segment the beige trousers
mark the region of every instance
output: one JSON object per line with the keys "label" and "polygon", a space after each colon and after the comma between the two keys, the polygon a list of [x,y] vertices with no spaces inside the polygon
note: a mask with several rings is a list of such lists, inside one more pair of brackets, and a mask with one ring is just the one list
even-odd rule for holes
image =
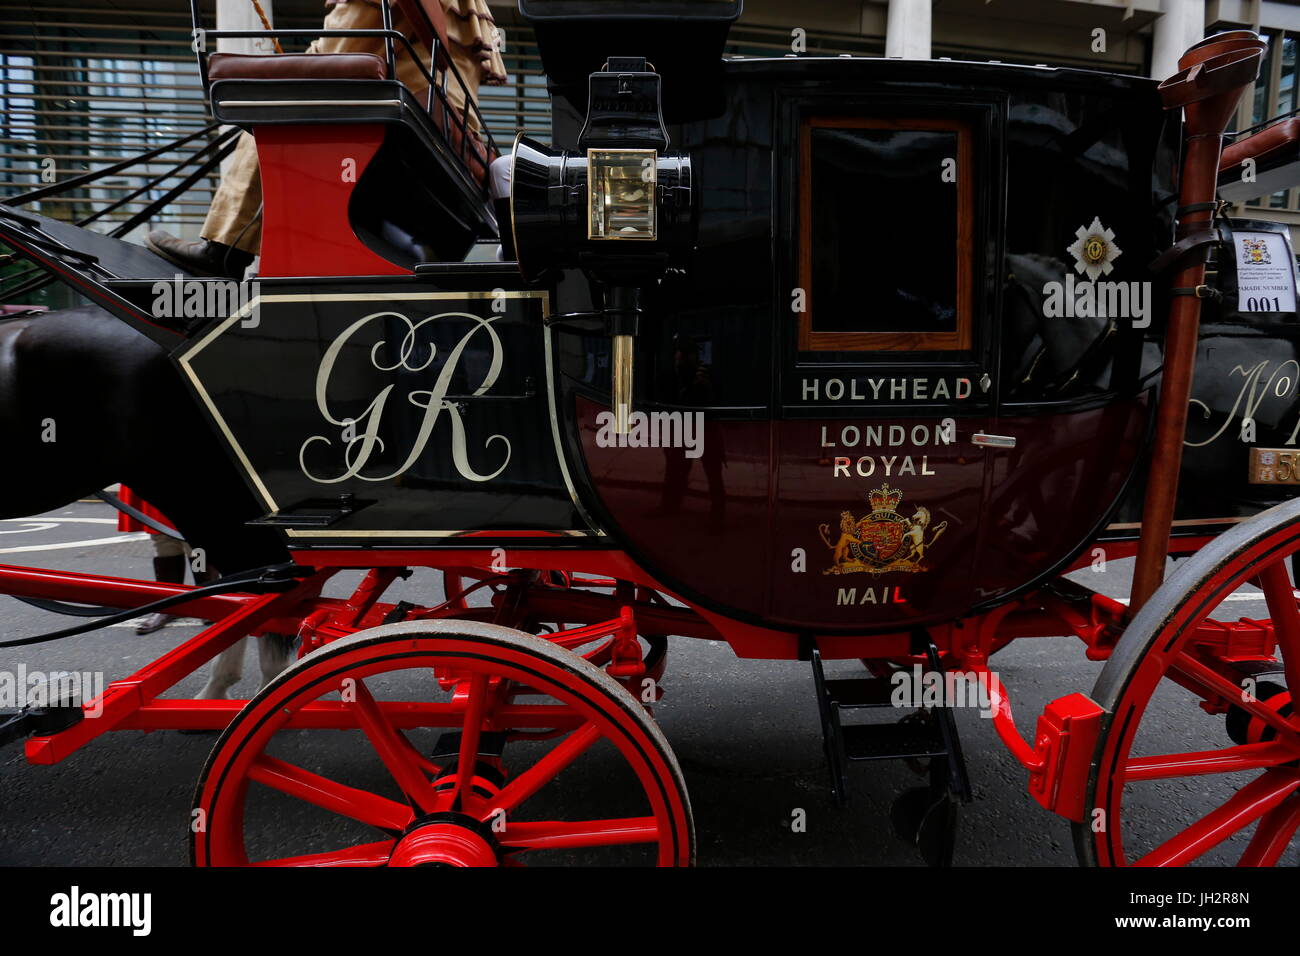
{"label": "beige trousers", "polygon": [[[217,190],[200,233],[202,238],[254,254],[260,250],[262,196],[255,141],[246,131],[240,137]],[[331,6],[322,26],[325,30],[379,29],[383,26],[379,7],[363,0],[351,0]],[[383,39],[348,37],[323,37],[314,41],[307,49],[312,53],[365,52],[385,56]],[[419,68],[403,45],[395,44],[398,79],[421,99],[427,94],[427,85]],[[450,52],[471,98],[477,101],[480,73],[479,63],[453,45]],[[456,108],[465,108],[465,92],[453,78],[447,84],[448,98]],[[410,26],[399,9],[393,9],[393,29],[410,38]],[[428,68],[429,50],[413,39],[413,44]]]}

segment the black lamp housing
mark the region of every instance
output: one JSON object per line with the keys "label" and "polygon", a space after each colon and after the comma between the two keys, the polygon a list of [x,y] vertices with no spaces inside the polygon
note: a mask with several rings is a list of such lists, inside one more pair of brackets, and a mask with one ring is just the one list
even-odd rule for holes
{"label": "black lamp housing", "polygon": [[511,210],[516,254],[522,274],[531,281],[554,269],[579,267],[591,278],[605,284],[642,286],[657,280],[668,266],[682,262],[696,241],[696,221],[691,162],[687,153],[671,153],[661,110],[661,77],[641,58],[610,58],[603,70],[588,77],[588,110],[576,151],[556,150],[522,135],[516,138],[511,176]]}
{"label": "black lamp housing", "polygon": [[663,110],[670,124],[716,116],[724,107],[722,88],[722,57],[730,27],[743,11],[743,0],[519,0],[521,16],[533,26],[551,94],[567,100],[580,111],[589,74],[601,69],[613,43],[635,39],[636,51],[647,59],[664,79]]}
{"label": "black lamp housing", "polygon": [[522,275],[531,282],[552,269],[581,268],[592,286],[592,295],[611,337],[611,401],[617,434],[629,432],[633,394],[634,340],[639,331],[644,289],[658,282],[668,267],[684,260],[695,244],[697,221],[690,156],[666,151],[670,143],[662,116],[662,81],[644,57],[612,57],[588,79],[588,108],[576,151],[555,150],[521,136],[516,139],[511,172],[511,215],[516,256]]}

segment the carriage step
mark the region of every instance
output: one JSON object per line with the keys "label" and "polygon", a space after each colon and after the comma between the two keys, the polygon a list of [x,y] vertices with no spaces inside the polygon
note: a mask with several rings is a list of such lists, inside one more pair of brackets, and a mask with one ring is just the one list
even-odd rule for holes
{"label": "carriage step", "polygon": [[851,678],[847,679],[826,679],[824,683],[826,696],[831,705],[843,709],[892,707],[893,703],[892,697],[894,689],[890,681],[880,678]]}
{"label": "carriage step", "polygon": [[356,512],[376,503],[377,499],[358,499],[352,494],[345,494],[332,498],[311,498],[302,500],[288,507],[249,521],[248,525],[284,528],[327,528]]}
{"label": "carriage step", "polygon": [[866,724],[846,725],[841,728],[845,756],[851,761],[865,761],[941,757],[948,754],[941,733],[935,722],[906,719],[894,724]]}
{"label": "carriage step", "polygon": [[[816,640],[806,635],[801,644],[801,657],[811,662],[821,724],[824,751],[830,770],[832,797],[838,806],[849,804],[849,762],[928,759],[929,785],[903,794],[897,802],[893,816],[896,830],[920,850],[927,864],[940,866],[951,865],[958,804],[970,801],[971,792],[956,724],[951,708],[944,702],[925,704],[898,722],[844,723],[842,716],[853,709],[895,707],[893,682],[885,678],[827,679]],[[925,631],[918,629],[912,636],[912,654],[921,658],[925,672],[943,675],[945,670],[941,655]]]}

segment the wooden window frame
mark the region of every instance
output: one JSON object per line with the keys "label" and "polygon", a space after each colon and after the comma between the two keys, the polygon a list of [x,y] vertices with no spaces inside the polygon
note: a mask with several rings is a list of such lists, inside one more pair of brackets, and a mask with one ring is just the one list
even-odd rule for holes
{"label": "wooden window frame", "polygon": [[[968,350],[972,347],[974,255],[973,132],[971,124],[958,120],[922,118],[817,115],[805,117],[800,124],[799,251],[799,283],[805,294],[805,309],[799,316],[798,348],[802,351],[950,351]],[[840,332],[814,331],[812,323],[815,295],[812,280],[812,131],[819,128],[864,129],[953,132],[957,134],[957,182],[952,186],[958,190],[956,244],[956,329],[949,332]]]}

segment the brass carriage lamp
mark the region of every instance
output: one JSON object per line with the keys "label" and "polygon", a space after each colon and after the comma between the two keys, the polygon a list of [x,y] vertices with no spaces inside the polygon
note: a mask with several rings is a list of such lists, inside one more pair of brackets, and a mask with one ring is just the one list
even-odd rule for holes
{"label": "brass carriage lamp", "polygon": [[655,240],[656,236],[655,202],[656,184],[656,152],[652,149],[623,150],[589,149],[587,155],[589,175],[588,198],[588,239],[605,239]]}
{"label": "brass carriage lamp", "polygon": [[521,272],[530,282],[555,269],[580,268],[591,285],[592,297],[612,339],[612,398],[616,433],[627,434],[632,403],[634,340],[641,320],[643,291],[657,283],[670,265],[682,263],[696,241],[696,215],[689,154],[668,152],[669,140],[661,113],[661,77],[644,58],[610,58],[604,69],[590,75],[588,109],[575,151],[555,150],[521,135],[516,138],[511,173],[511,211],[516,253]]}

